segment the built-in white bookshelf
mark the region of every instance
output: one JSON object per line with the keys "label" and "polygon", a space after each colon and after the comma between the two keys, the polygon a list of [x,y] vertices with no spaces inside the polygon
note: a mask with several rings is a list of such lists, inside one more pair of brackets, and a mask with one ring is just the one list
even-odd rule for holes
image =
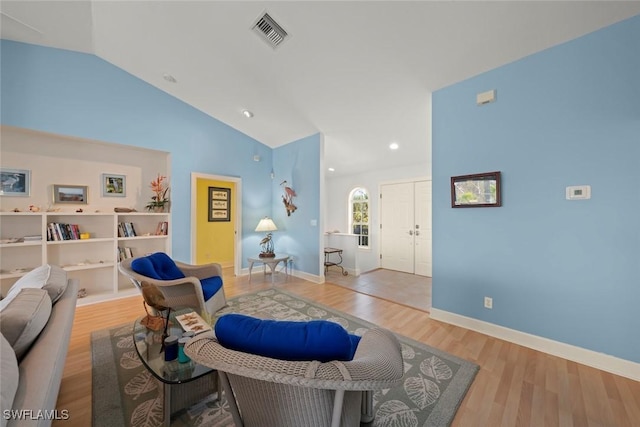
{"label": "built-in white bookshelf", "polygon": [[[4,296],[14,282],[34,268],[44,264],[53,264],[63,267],[68,273],[69,277],[79,279],[80,287],[86,289],[86,297],[78,298],[78,305],[82,305],[135,294],[137,290],[132,283],[118,272],[117,264],[122,254],[121,248],[128,248],[128,253],[135,257],[159,251],[171,253],[170,213],[136,212],[124,213],[26,212],[0,212],[0,286]],[[67,239],[59,240],[49,232],[51,224],[64,224],[75,225],[81,236],[71,233],[66,235]],[[127,237],[119,236],[118,229],[119,223],[131,223],[137,235]]]}
{"label": "built-in white bookshelf", "polygon": [[[171,252],[170,213],[147,212],[145,207],[153,195],[150,184],[158,175],[166,176],[170,183],[170,153],[163,151],[9,126],[0,125],[2,139],[0,168],[23,170],[29,175],[27,194],[0,194],[0,289],[4,296],[14,282],[32,268],[48,263],[63,266],[70,277],[78,279],[80,288],[86,289],[87,296],[77,300],[80,305],[132,295],[138,292],[128,279],[118,273],[117,263],[121,255],[120,249],[134,257],[157,251]],[[86,190],[86,200],[82,203],[62,203],[54,197],[55,185],[83,186]],[[119,195],[105,194],[104,175],[116,175],[123,178],[125,192]],[[76,225],[65,231],[73,238],[46,241],[50,223],[58,224],[62,233],[61,224]],[[136,229],[136,236],[126,237],[118,235],[119,223],[129,223]],[[160,223],[165,223],[166,233],[156,234]],[[88,233],[88,238],[79,239],[81,233]]]}

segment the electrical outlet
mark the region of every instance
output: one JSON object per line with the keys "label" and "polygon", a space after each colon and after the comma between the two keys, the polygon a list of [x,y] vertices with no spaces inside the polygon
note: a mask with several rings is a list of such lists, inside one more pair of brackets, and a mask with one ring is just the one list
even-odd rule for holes
{"label": "electrical outlet", "polygon": [[493,301],[491,297],[486,297],[485,295],[484,300],[484,307],[488,309],[492,309],[493,307]]}

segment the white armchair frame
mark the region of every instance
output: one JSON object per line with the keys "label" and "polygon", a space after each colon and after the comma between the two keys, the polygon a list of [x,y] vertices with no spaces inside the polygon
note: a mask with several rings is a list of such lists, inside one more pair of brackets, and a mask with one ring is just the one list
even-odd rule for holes
{"label": "white armchair frame", "polygon": [[171,307],[192,307],[201,314],[205,313],[214,314],[226,305],[226,297],[224,291],[224,286],[207,301],[205,301],[200,280],[214,276],[218,276],[222,277],[222,269],[221,265],[217,263],[213,263],[202,265],[193,265],[173,260],[175,264],[183,273],[187,277],[173,280],[159,280],[139,274],[131,268],[131,262],[136,258],[129,258],[118,263],[118,268],[121,273],[130,279],[137,288],[141,291],[141,283],[144,281],[152,284],[158,287],[163,294],[167,303]]}
{"label": "white armchair frame", "polygon": [[371,407],[371,391],[392,387],[402,380],[404,369],[401,347],[396,337],[389,331],[379,328],[373,328],[364,333],[352,361],[333,361],[324,363],[317,361],[285,361],[227,349],[218,343],[212,332],[197,336],[185,346],[185,352],[195,362],[218,370],[236,426],[255,427],[264,425],[318,427],[359,426],[361,421],[368,422],[372,419],[362,419],[362,409]]}

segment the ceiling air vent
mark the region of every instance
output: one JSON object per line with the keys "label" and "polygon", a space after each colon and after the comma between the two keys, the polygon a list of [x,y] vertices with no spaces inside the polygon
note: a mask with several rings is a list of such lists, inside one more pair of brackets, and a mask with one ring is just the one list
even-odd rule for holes
{"label": "ceiling air vent", "polygon": [[275,49],[277,47],[285,40],[288,35],[286,31],[266,13],[258,19],[252,28],[259,36]]}

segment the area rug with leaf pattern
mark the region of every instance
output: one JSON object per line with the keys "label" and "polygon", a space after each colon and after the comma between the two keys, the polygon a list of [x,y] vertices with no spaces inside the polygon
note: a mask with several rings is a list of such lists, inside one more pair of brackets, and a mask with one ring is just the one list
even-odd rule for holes
{"label": "area rug with leaf pattern", "polygon": [[[402,347],[405,369],[403,383],[395,388],[374,392],[374,407],[375,419],[370,425],[384,427],[448,426],[452,422],[456,412],[478,370],[477,365],[403,336],[397,335]],[[141,363],[134,348],[131,323],[107,330],[97,331],[92,334],[93,427],[110,426],[154,427],[162,423],[162,388]],[[297,320],[325,319],[339,323],[350,332],[361,335],[374,324],[281,290],[271,289],[233,298],[218,315],[234,312],[262,318]],[[196,426],[234,426],[224,395],[220,402],[210,397],[187,409],[173,415],[171,425],[175,427]]]}

